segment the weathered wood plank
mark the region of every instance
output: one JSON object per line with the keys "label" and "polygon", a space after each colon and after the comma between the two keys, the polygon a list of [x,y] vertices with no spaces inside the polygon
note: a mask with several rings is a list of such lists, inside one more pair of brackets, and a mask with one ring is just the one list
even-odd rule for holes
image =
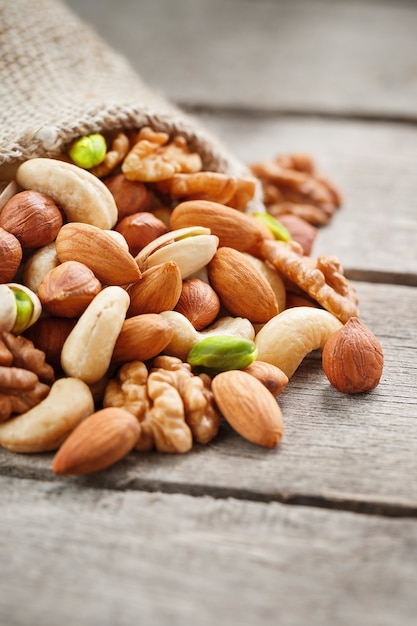
{"label": "weathered wood plank", "polygon": [[70,624],[74,626],[110,626],[137,623],[153,626],[210,626],[214,623],[244,626],[263,625],[300,626],[352,626],[414,626],[417,607],[415,584],[417,572],[417,521],[388,519],[299,507],[173,495],[101,491],[22,480],[0,478],[3,506],[0,522],[0,545],[2,557],[2,575],[0,581],[0,620],[7,626]]}
{"label": "weathered wood plank", "polygon": [[283,412],[285,425],[284,442],[275,450],[261,449],[242,439],[225,426],[216,440],[207,446],[197,446],[184,456],[133,453],[112,468],[99,474],[73,480],[54,478],[51,471],[51,455],[17,455],[4,450],[0,451],[0,474],[58,481],[64,489],[73,482],[104,488],[157,490],[223,497],[231,496],[264,501],[287,501],[391,515],[417,515],[417,485],[414,479],[417,469],[417,422],[415,313],[417,309],[417,290],[411,287],[357,283],[363,320],[374,332],[381,342],[385,355],[385,370],[379,386],[372,393],[346,397],[331,388],[322,371],[318,354],[306,360],[279,399]]}
{"label": "weathered wood plank", "polygon": [[417,285],[417,203],[415,167],[417,160],[417,126],[405,124],[332,120],[311,117],[269,117],[245,115],[217,115],[199,114],[199,119],[208,129],[217,134],[238,157],[246,163],[272,158],[275,154],[300,151],[309,153],[316,158],[319,169],[337,183],[344,197],[344,207],[334,217],[330,224],[320,230],[314,250],[314,254],[332,254],[338,256],[350,276],[357,279]]}
{"label": "weathered wood plank", "polygon": [[238,0],[200,0],[192,2],[185,0],[154,0],[150,3],[124,0],[115,3],[111,0],[67,0],[67,4],[75,10],[87,21],[114,47],[126,56],[149,84],[177,102],[217,107],[240,107],[264,110],[313,111],[334,114],[394,116],[416,119],[417,79],[414,65],[416,56],[417,9],[415,3],[404,0],[389,2],[378,0],[360,2],[320,0],[242,2]]}

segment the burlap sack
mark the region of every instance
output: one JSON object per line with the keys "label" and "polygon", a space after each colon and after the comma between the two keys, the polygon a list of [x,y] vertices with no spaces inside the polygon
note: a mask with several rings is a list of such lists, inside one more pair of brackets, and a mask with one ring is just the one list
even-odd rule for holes
{"label": "burlap sack", "polygon": [[[112,49],[59,0],[0,0],[0,166],[38,156],[56,157],[72,139],[88,133],[151,126],[155,129],[183,135],[187,140],[191,149],[201,155],[205,169],[237,175],[249,175],[248,170],[218,140],[203,129],[196,121],[147,87],[124,59]],[[261,204],[259,185],[256,198],[251,209]]]}

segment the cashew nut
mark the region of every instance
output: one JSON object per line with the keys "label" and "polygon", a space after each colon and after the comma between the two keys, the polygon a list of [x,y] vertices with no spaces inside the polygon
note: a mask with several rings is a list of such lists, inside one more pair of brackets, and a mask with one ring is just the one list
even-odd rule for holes
{"label": "cashew nut", "polygon": [[165,311],[159,314],[170,322],[174,328],[174,336],[170,342],[163,351],[164,354],[177,357],[184,361],[192,347],[199,341],[207,336],[222,335],[237,336],[253,340],[255,335],[254,329],[250,321],[245,318],[227,316],[222,318],[214,324],[203,331],[197,331],[188,319],[182,314],[176,311]]}
{"label": "cashew nut", "polygon": [[279,367],[290,379],[306,355],[316,349],[322,349],[326,341],[332,334],[344,325],[332,314],[324,310],[306,306],[301,306],[285,310],[266,323],[255,337],[255,343],[258,349],[258,359],[272,364]]}
{"label": "cashew nut", "polygon": [[0,331],[11,331],[14,325],[16,317],[16,301],[14,295],[12,291],[7,284],[0,284]]}
{"label": "cashew nut", "polygon": [[80,379],[89,384],[95,383],[101,379],[106,373],[110,364],[114,346],[119,335],[130,303],[130,299],[126,291],[118,286],[109,286],[97,294],[86,309],[65,341],[61,354],[61,365],[66,374]]}
{"label": "cashew nut", "polygon": [[32,453],[48,451],[57,449],[70,432],[86,417],[94,412],[94,400],[89,388],[83,381],[73,378],[63,378],[58,380],[53,384],[47,397],[37,405],[25,413],[19,415],[0,425],[0,445],[14,452]]}
{"label": "cashew nut", "polygon": [[70,163],[54,159],[44,158],[35,158],[22,163],[16,171],[16,181],[25,189],[32,189],[44,193],[52,198],[61,207],[69,221],[88,223],[104,229],[111,229],[116,223],[118,216],[117,206],[111,193],[104,183],[90,172]]}
{"label": "cashew nut", "polygon": [[57,256],[56,251],[55,241],[36,250],[28,259],[24,265],[23,274],[23,283],[37,294],[39,285],[48,272],[58,266],[60,262]]}

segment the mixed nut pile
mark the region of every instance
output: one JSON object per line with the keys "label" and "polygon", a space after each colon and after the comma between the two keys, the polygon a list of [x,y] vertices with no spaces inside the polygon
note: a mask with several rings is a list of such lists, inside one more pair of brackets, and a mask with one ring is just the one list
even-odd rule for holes
{"label": "mixed nut pile", "polygon": [[[14,452],[56,451],[52,471],[65,475],[83,474],[106,468],[133,450],[185,453],[196,443],[204,444],[215,438],[223,418],[242,436],[256,444],[270,448],[280,444],[284,423],[277,399],[308,352],[321,349],[323,369],[331,384],[344,394],[369,391],[379,383],[384,360],[380,343],[359,319],[358,298],[336,257],[310,255],[318,227],[328,222],[342,201],[336,188],[318,172],[312,159],[305,155],[289,155],[251,165],[253,177],[238,177],[204,170],[200,155],[190,151],[184,138],[146,128],[135,131],[88,135],[73,142],[61,158],[34,158],[20,164],[0,195],[0,445]],[[255,192],[255,176],[264,189],[266,213],[252,213],[245,211]]]}

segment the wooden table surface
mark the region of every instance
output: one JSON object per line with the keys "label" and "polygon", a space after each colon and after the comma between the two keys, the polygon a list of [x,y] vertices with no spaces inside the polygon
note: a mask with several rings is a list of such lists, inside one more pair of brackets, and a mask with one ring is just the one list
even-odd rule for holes
{"label": "wooden table surface", "polygon": [[328,386],[316,354],[306,359],[280,398],[285,424],[283,443],[269,452],[250,444],[224,426],[216,440],[185,455],[132,454],[112,468],[97,475],[71,479],[52,476],[50,455],[24,456],[0,451],[0,480],[3,504],[0,519],[0,623],[4,626],[117,626],[137,623],[144,626],[256,626],[414,626],[417,622],[417,151],[417,4],[403,0],[311,0],[154,0],[150,2],[130,0],[67,0],[68,5],[127,58],[149,85],[196,116],[246,163],[292,151],[311,152],[321,169],[341,187],[345,202],[330,224],[320,230],[313,253],[335,254],[359,290],[361,317],[381,341],[385,356],[384,374],[376,391],[359,396],[344,396]]}

